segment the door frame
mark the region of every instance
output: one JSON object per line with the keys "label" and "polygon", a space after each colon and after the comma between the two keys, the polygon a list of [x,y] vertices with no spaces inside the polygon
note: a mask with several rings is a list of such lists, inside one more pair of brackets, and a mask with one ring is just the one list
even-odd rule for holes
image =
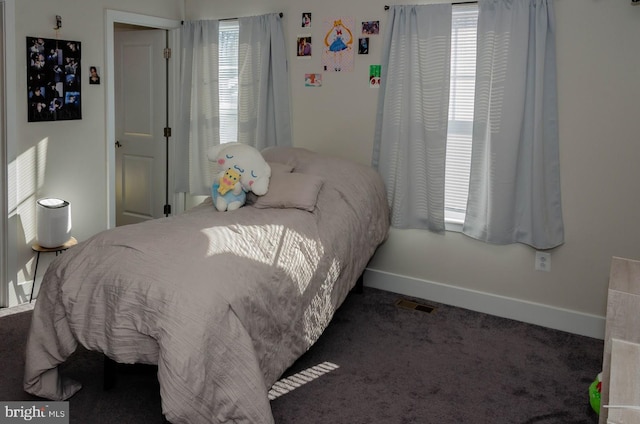
{"label": "door frame", "polygon": [[[16,40],[15,17],[15,0],[1,0],[3,11],[0,24],[0,29],[3,33],[2,38],[3,43],[1,55],[3,54],[2,62],[3,70],[0,74],[3,78],[0,82],[4,96],[3,103],[0,109],[1,116],[0,133],[0,161],[2,165],[2,172],[0,176],[0,212],[2,216],[0,224],[0,307],[9,307],[9,284],[17,282],[17,226],[11,217],[15,215],[17,204],[17,197],[9,198],[10,193],[16,196],[16,169],[15,162],[17,147],[16,124],[17,120],[16,113],[17,96],[16,81]],[[13,161],[14,165],[10,166]]]}
{"label": "door frame", "polygon": [[[116,23],[128,24],[142,26],[152,29],[168,30],[168,43],[173,55],[169,63],[168,91],[169,99],[169,125],[172,129],[174,137],[169,139],[169,163],[168,176],[169,192],[172,197],[172,204],[176,204],[177,198],[174,188],[173,168],[175,144],[175,134],[179,134],[177,126],[178,120],[176,114],[179,97],[179,29],[181,25],[181,21],[107,9],[105,16],[105,22],[106,34],[105,38],[106,74],[106,142],[107,164],[107,228],[115,228],[116,216],[115,133],[115,102],[114,27]],[[179,208],[173,207],[174,213]]]}

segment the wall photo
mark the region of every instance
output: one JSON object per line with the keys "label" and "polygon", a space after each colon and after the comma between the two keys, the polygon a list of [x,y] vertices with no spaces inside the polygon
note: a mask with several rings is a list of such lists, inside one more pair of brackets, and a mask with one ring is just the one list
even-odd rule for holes
{"label": "wall photo", "polygon": [[361,37],[363,38],[359,38],[358,49],[358,54],[368,54],[369,52],[369,37]]}
{"label": "wall photo", "polygon": [[379,26],[379,21],[365,21],[367,22],[362,22],[362,34],[368,34],[366,35],[372,34],[374,35],[379,34],[380,24]]}
{"label": "wall photo", "polygon": [[297,57],[311,57],[312,53],[311,46],[312,48],[312,37],[308,36],[298,36],[297,39]]}
{"label": "wall photo", "polygon": [[81,108],[81,43],[77,41],[72,41],[34,37],[26,37],[27,67],[28,122],[35,122],[82,119]]}
{"label": "wall photo", "polygon": [[311,28],[311,22],[312,24],[311,16],[312,16],[311,12],[304,12],[302,15],[302,20],[301,27],[304,28]]}
{"label": "wall photo", "polygon": [[306,74],[305,75],[305,87],[321,87],[322,85],[322,74],[318,73],[308,73]]}
{"label": "wall photo", "polygon": [[96,66],[90,66],[89,69],[89,84],[94,85],[99,85],[100,83],[100,79],[99,68]]}

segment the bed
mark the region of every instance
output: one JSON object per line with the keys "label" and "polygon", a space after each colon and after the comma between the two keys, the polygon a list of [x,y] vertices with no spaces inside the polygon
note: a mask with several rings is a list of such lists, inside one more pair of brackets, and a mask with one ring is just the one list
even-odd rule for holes
{"label": "bed", "polygon": [[216,212],[209,197],[201,204],[180,215],[107,230],[87,239],[54,260],[47,270],[35,306],[27,343],[24,390],[34,395],[53,400],[67,400],[81,389],[81,382],[69,380],[58,370],[80,344],[120,363],[156,364],[163,411],[168,422],[193,424],[230,422],[273,423],[267,391],[286,369],[315,343],[363,272],[374,251],[387,237],[389,226],[388,205],[382,180],[373,168],[299,148],[274,147],[262,152],[273,170],[267,195],[248,198],[246,206],[231,212]]}

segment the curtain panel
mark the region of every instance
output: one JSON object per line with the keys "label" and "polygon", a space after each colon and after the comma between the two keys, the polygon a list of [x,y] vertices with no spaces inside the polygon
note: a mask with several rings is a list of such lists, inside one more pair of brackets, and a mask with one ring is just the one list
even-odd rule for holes
{"label": "curtain panel", "polygon": [[289,78],[286,48],[282,20],[279,14],[274,13],[260,16],[240,18],[239,45],[238,136],[238,141],[255,147],[259,150],[269,146],[292,146],[289,88]]}
{"label": "curtain panel", "polygon": [[181,30],[180,102],[179,133],[177,137],[175,169],[176,192],[188,192],[195,195],[209,195],[215,174],[215,165],[208,160],[207,153],[210,146],[220,144],[219,90],[218,85],[219,53],[218,49],[219,21],[184,21]]}
{"label": "curtain panel", "polygon": [[556,75],[555,22],[552,0],[479,0],[478,43],[472,153],[469,196],[463,233],[480,240],[497,244],[524,243],[539,249],[552,248],[564,243],[564,231],[561,206]]}
{"label": "curtain panel", "polygon": [[[175,139],[183,141],[176,146],[176,191],[209,196],[217,165],[207,159],[210,146],[220,145],[219,71],[219,20],[184,21],[181,30],[181,86],[179,136]],[[239,19],[238,132],[238,141],[260,149],[270,146],[292,146],[289,100],[289,80],[285,41],[281,18],[277,13]]]}
{"label": "curtain panel", "polygon": [[451,4],[414,6],[391,6],[387,34],[385,38],[382,57],[382,80],[377,113],[372,164],[381,174],[385,182],[391,211],[391,222],[394,227],[444,231],[444,187],[446,143],[448,118],[451,27]]}

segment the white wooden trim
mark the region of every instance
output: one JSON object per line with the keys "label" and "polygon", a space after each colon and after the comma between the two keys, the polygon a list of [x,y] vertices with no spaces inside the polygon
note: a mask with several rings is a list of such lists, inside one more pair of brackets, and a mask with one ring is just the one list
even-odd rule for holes
{"label": "white wooden trim", "polygon": [[15,186],[17,179],[15,174],[16,166],[9,166],[10,162],[16,158],[17,145],[16,126],[17,83],[16,74],[16,40],[15,17],[15,0],[0,0],[4,5],[3,21],[2,26],[4,42],[3,50],[4,56],[4,95],[3,116],[4,128],[0,142],[4,143],[3,150],[0,156],[3,168],[6,172],[0,179],[2,198],[0,205],[0,211],[2,218],[0,225],[0,273],[0,307],[10,306],[9,291],[9,284],[17,284],[17,228],[15,224],[15,220],[10,217],[14,215],[17,202],[17,198],[9,199],[9,194],[16,195],[17,191]]}
{"label": "white wooden trim", "polygon": [[364,285],[370,287],[453,306],[550,328],[599,339],[604,339],[605,317],[557,307],[493,294],[400,275],[367,268],[364,275]]}
{"label": "white wooden trim", "polygon": [[[159,29],[174,29],[179,27],[181,23],[179,20],[170,19],[145,15],[129,12],[107,9],[106,12],[108,21],[121,23],[142,26]],[[111,29],[113,30],[113,25],[111,25]]]}
{"label": "white wooden trim", "polygon": [[[107,9],[105,13],[105,52],[106,74],[106,134],[107,168],[106,182],[107,186],[107,228],[115,227],[116,212],[115,197],[115,109],[114,50],[114,23],[121,23],[144,26],[151,28],[171,30],[169,38],[173,53],[171,69],[174,71],[170,81],[170,89],[174,95],[171,110],[175,113],[170,113],[170,121],[175,123],[176,100],[175,91],[179,83],[179,75],[177,74],[179,58],[179,46],[177,32],[182,22],[175,20]],[[173,193],[174,189],[169,191]]]}

